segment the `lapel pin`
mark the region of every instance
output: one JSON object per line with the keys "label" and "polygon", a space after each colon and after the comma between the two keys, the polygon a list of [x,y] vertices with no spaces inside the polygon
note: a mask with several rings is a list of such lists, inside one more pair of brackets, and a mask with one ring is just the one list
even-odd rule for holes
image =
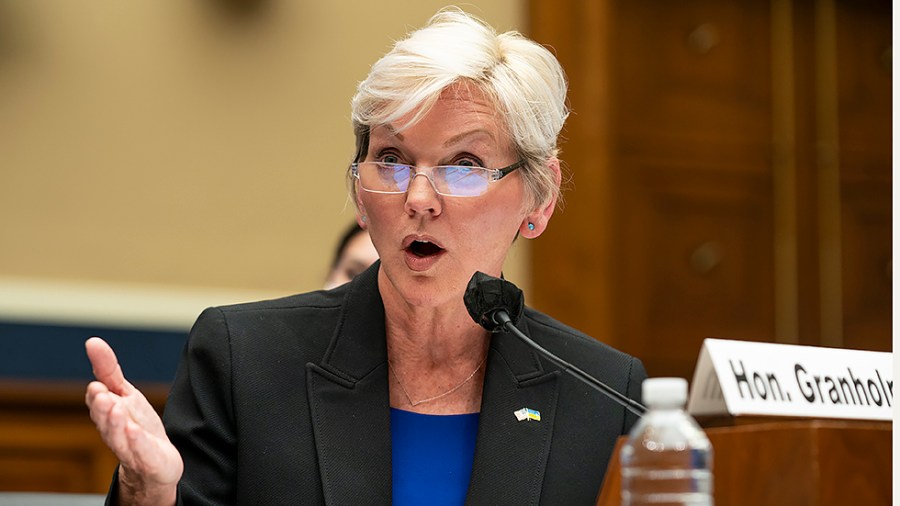
{"label": "lapel pin", "polygon": [[541,421],[541,415],[539,411],[534,409],[526,408],[521,409],[514,412],[516,417],[519,422],[524,421]]}

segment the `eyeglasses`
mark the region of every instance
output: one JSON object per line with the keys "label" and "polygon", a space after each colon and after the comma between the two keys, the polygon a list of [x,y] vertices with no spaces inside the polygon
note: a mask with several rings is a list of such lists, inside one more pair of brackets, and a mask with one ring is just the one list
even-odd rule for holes
{"label": "eyeglasses", "polygon": [[525,160],[521,160],[511,165],[498,169],[490,169],[476,166],[444,165],[431,167],[427,172],[422,168],[407,164],[376,162],[361,162],[351,164],[351,175],[359,180],[361,188],[367,192],[387,194],[401,194],[407,191],[414,177],[421,175],[426,176],[431,183],[436,193],[444,196],[463,197],[480,196],[486,192],[490,183],[501,179],[515,170],[525,165]]}

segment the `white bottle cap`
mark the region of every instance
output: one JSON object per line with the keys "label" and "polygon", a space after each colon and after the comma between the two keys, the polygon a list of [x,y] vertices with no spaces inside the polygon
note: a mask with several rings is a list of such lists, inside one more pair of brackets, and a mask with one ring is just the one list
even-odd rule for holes
{"label": "white bottle cap", "polygon": [[642,385],[642,395],[644,404],[651,408],[681,408],[685,406],[687,400],[688,384],[685,379],[672,377],[673,378],[649,378],[645,380]]}

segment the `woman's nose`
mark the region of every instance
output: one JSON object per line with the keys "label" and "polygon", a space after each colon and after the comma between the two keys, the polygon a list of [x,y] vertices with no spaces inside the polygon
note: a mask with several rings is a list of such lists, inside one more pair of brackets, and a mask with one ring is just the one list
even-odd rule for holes
{"label": "woman's nose", "polygon": [[420,213],[427,213],[435,215],[440,214],[441,210],[440,196],[437,192],[431,179],[426,173],[415,173],[410,182],[406,195],[406,201],[405,206],[407,213],[411,214]]}

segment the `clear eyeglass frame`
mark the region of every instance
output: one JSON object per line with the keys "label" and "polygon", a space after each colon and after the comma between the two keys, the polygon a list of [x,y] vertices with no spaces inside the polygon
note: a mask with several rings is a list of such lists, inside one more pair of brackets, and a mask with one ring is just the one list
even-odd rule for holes
{"label": "clear eyeglass frame", "polygon": [[[356,178],[360,183],[359,187],[366,192],[382,194],[402,194],[406,193],[414,178],[420,175],[426,176],[436,193],[443,196],[456,197],[474,197],[483,195],[488,189],[490,184],[499,180],[526,164],[526,160],[522,159],[504,168],[492,169],[476,166],[448,165],[442,165],[430,167],[418,167],[410,164],[379,162],[355,162],[350,165],[351,176]],[[392,180],[399,186],[396,190],[386,189],[368,188],[364,185],[360,172],[360,167],[373,166],[397,175],[408,171],[408,176],[397,179],[393,176]],[[474,182],[478,187],[471,187],[466,191],[463,187],[459,187],[454,192],[453,183],[447,180],[446,175],[456,171],[462,172],[469,176],[476,176],[467,180],[470,185]],[[435,181],[435,172],[439,175],[439,181]]]}

